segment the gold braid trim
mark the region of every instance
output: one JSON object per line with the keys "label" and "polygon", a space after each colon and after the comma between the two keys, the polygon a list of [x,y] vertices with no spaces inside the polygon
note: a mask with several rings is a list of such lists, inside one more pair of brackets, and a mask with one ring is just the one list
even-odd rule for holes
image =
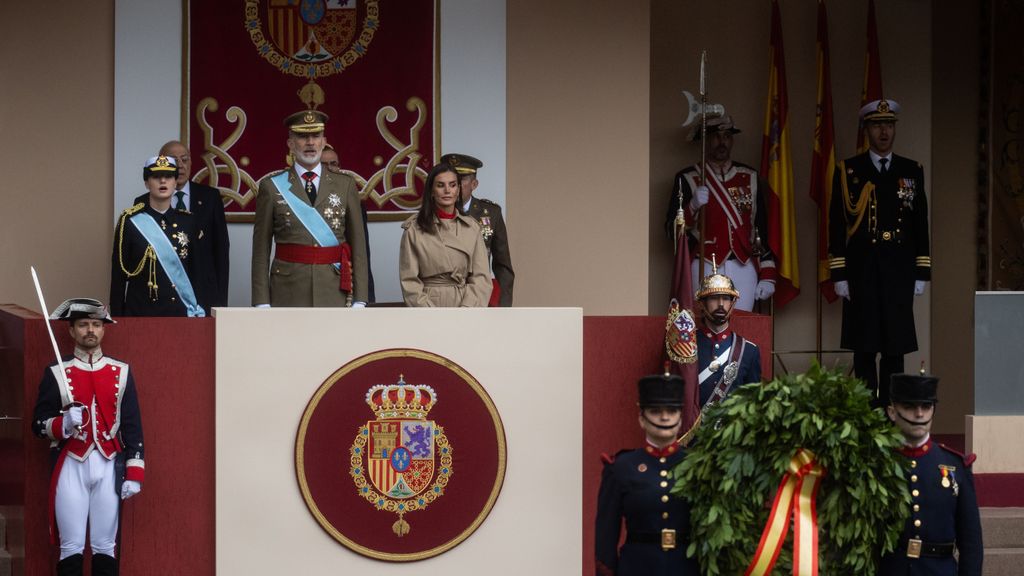
{"label": "gold braid trim", "polygon": [[139,212],[143,209],[144,204],[139,203],[123,211],[119,224],[118,247],[118,254],[119,264],[123,272],[129,278],[137,276],[141,273],[147,261],[150,261],[150,287],[152,290],[155,277],[155,265],[156,257],[154,252],[152,246],[148,246],[143,256],[134,271],[129,271],[125,265],[123,257],[123,241],[124,229],[127,217]]}
{"label": "gold braid trim", "polygon": [[852,199],[848,187],[845,161],[840,161],[839,167],[842,175],[841,184],[844,203],[847,214],[856,218],[852,225],[847,224],[846,229],[846,237],[848,241],[860,226],[869,200],[874,197],[875,187],[874,182],[868,182],[862,187],[860,196],[855,206],[851,203]]}

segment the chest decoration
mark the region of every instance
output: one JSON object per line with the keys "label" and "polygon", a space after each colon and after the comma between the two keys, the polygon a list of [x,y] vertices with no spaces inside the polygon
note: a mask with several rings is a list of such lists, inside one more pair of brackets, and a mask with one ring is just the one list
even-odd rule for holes
{"label": "chest decoration", "polygon": [[900,178],[898,182],[897,196],[901,200],[904,207],[911,208],[916,191],[916,181],[912,178]]}
{"label": "chest decoration", "polygon": [[490,241],[491,237],[493,236],[494,232],[489,216],[483,215],[479,220],[481,227],[481,233],[483,238],[486,242]]}
{"label": "chest decoration", "polygon": [[188,247],[190,242],[187,234],[183,231],[178,231],[171,235],[172,240],[176,243],[176,250],[180,258],[184,260],[188,257]]}
{"label": "chest decoration", "polygon": [[[332,206],[324,210],[323,213],[325,220],[333,230],[339,230],[346,212],[346,207],[336,208],[333,200],[329,200]],[[336,199],[336,195],[331,195]],[[340,206],[340,199],[338,204]]]}
{"label": "chest decoration", "polygon": [[940,473],[940,483],[943,488],[952,490],[954,496],[958,496],[959,486],[955,477],[955,472],[956,468],[952,466],[940,465],[938,466]]}
{"label": "chest decoration", "polygon": [[734,206],[743,211],[747,212],[751,211],[752,203],[752,193],[750,189],[746,187],[728,187],[727,189],[730,199]]}
{"label": "chest decoration", "polygon": [[328,197],[328,202],[331,207],[337,207],[341,206],[341,200],[339,196],[335,193],[331,193]]}

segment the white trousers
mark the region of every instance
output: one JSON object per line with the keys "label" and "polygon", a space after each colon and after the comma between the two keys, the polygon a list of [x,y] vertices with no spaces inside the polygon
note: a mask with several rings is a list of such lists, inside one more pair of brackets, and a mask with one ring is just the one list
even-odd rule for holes
{"label": "white trousers", "polygon": [[87,522],[89,528],[92,553],[114,556],[115,543],[118,524],[119,498],[115,492],[114,461],[105,459],[97,450],[93,450],[83,463],[68,455],[64,460],[57,483],[55,506],[56,520],[60,535],[60,560],[82,552],[85,546]]}
{"label": "white trousers", "polygon": [[[736,260],[727,260],[719,266],[718,271],[731,278],[740,295],[735,304],[734,308],[746,311],[752,311],[755,300],[755,290],[758,280],[756,267],[751,259],[745,265]],[[701,281],[699,274],[699,257],[695,257],[692,261],[692,278],[694,294],[699,290]],[[713,265],[711,261],[706,258],[704,274],[708,276],[712,274]]]}

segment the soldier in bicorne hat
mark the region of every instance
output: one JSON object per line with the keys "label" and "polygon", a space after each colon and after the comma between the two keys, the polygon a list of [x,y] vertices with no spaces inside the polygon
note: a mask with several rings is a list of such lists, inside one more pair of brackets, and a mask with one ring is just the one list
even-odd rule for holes
{"label": "soldier in bicorne hat", "polygon": [[67,321],[75,347],[74,354],[44,369],[31,427],[36,435],[48,440],[55,457],[51,495],[51,536],[59,536],[60,552],[57,576],[78,576],[82,575],[87,526],[92,552],[92,576],[112,576],[118,573],[116,544],[120,501],[140,493],[145,472],[142,425],[134,379],[128,364],[105,355],[101,348],[106,325],[114,323],[105,306],[96,299],[74,298],[64,302],[51,314],[51,319]]}
{"label": "soldier in bicorne hat", "polygon": [[463,154],[450,153],[443,156],[440,161],[453,166],[459,176],[460,191],[460,210],[476,219],[480,225],[482,235],[488,250],[494,282],[490,306],[512,307],[514,281],[514,272],[512,267],[507,230],[500,205],[490,200],[473,196],[479,184],[477,174],[479,169],[483,167],[483,162],[474,157]]}
{"label": "soldier in bicorne hat", "polygon": [[[684,394],[684,381],[679,375],[666,374],[643,377],[638,383],[639,409],[638,422],[646,437],[645,445],[640,449],[620,451],[614,458],[603,455],[604,467],[599,493],[595,529],[596,572],[598,576],[697,576],[699,572],[696,560],[685,555],[689,542],[690,508],[686,500],[669,495],[672,483],[669,478],[672,470],[686,455],[680,440]],[[619,549],[622,521],[626,524],[626,543]]]}
{"label": "soldier in bicorne hat", "polygon": [[904,354],[918,350],[913,309],[914,296],[923,294],[931,271],[927,207],[923,169],[919,162],[893,154],[897,117],[900,107],[895,101],[882,99],[866,104],[859,112],[870,150],[839,163],[835,172],[830,208],[829,227],[829,268],[837,296],[844,298],[841,347],[854,351],[853,366],[855,375],[864,380],[876,395],[875,406],[888,406],[888,383],[891,375],[904,372]]}
{"label": "soldier in bicorne hat", "polygon": [[886,407],[887,415],[902,432],[906,443],[900,451],[910,461],[907,476],[911,497],[911,511],[896,550],[882,557],[878,574],[882,576],[905,576],[909,574],[981,576],[983,555],[982,532],[972,473],[970,467],[976,456],[966,456],[931,439],[930,432],[936,407],[938,378],[924,374],[923,369],[921,375],[897,374],[891,377],[891,404]]}
{"label": "soldier in bicorne hat", "polygon": [[700,395],[700,406],[704,409],[723,400],[734,387],[761,380],[760,352],[757,345],[734,332],[730,327],[730,320],[736,301],[740,295],[731,279],[712,264],[711,274],[705,277],[695,297],[701,304],[704,322],[697,330],[698,360]]}
{"label": "soldier in bicorne hat", "polygon": [[[315,107],[323,101],[323,93],[314,83],[303,90],[308,108],[290,115],[283,121],[288,130],[287,143],[294,163],[290,168],[263,179],[259,186],[253,234],[252,281],[252,305],[259,307],[273,306],[312,307],[363,307],[368,300],[366,242],[359,195],[353,177],[324,169],[320,159],[325,143],[325,125],[329,117]],[[269,258],[274,247],[274,259]]]}

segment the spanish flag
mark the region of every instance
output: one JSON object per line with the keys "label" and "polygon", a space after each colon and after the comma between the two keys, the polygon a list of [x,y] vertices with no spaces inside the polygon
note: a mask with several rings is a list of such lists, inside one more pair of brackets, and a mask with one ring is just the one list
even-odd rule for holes
{"label": "spanish flag", "polygon": [[[864,77],[860,107],[862,107],[870,102],[882,99],[883,95],[878,38],[876,19],[875,4],[874,0],[868,0],[867,32],[867,45],[866,49]],[[862,129],[858,125],[857,154],[862,153],[868,150],[868,143]]]}
{"label": "spanish flag", "polygon": [[766,195],[768,214],[768,244],[776,259],[778,277],[774,299],[775,305],[780,308],[799,294],[799,277],[794,205],[794,183],[789,141],[788,105],[780,11],[777,0],[771,0],[772,15],[769,53],[770,65],[768,89],[762,147],[761,174],[766,179],[769,189]]}
{"label": "spanish flag", "polygon": [[836,300],[837,296],[830,278],[828,264],[828,220],[836,158],[832,100],[828,30],[826,7],[823,0],[818,0],[817,25],[817,84],[816,115],[809,195],[818,205],[817,267],[817,280],[822,294],[830,303]]}

